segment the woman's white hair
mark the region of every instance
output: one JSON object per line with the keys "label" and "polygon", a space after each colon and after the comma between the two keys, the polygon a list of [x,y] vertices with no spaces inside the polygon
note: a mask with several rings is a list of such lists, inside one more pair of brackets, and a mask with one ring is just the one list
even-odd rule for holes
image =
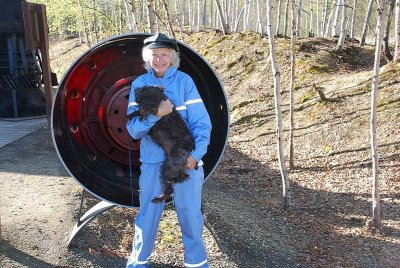
{"label": "woman's white hair", "polygon": [[[150,62],[151,60],[152,54],[152,50],[153,49],[144,47],[142,51],[142,56],[144,63],[144,67],[148,72],[151,68]],[[171,65],[177,67],[175,68],[179,68],[180,62],[180,58],[179,54],[176,50],[172,49],[168,49],[171,53]]]}

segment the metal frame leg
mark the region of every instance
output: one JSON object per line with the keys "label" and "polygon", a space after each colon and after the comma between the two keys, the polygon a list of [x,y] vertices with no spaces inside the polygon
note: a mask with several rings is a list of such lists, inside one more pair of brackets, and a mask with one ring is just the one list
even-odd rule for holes
{"label": "metal frame leg", "polygon": [[79,231],[87,224],[99,215],[108,210],[116,206],[115,204],[105,201],[101,201],[91,208],[81,217],[81,214],[82,210],[85,191],[84,189],[82,193],[80,207],[78,216],[79,218],[70,235],[67,246],[70,247],[72,241]]}

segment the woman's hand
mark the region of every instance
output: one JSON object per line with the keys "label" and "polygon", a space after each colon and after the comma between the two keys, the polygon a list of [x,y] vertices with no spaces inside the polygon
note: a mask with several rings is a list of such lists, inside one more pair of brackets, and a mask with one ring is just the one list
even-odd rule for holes
{"label": "woman's hand", "polygon": [[189,159],[188,157],[187,162],[186,169],[190,169],[188,170],[194,169],[197,165],[197,161],[191,156],[189,156]]}
{"label": "woman's hand", "polygon": [[156,115],[160,117],[170,114],[172,111],[174,106],[170,101],[168,98],[167,100],[161,101]]}

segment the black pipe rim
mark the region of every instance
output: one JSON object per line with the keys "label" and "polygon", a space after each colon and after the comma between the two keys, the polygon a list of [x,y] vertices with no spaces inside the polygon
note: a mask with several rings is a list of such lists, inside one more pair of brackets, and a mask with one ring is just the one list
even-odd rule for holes
{"label": "black pipe rim", "polygon": [[[69,67],[62,78],[59,86],[57,89],[53,102],[51,116],[51,130],[53,142],[58,156],[60,159],[64,167],[75,181],[88,192],[98,198],[120,206],[131,207],[136,207],[132,204],[127,204],[108,199],[95,191],[92,190],[81,182],[81,180],[75,176],[74,172],[70,170],[70,168],[64,160],[63,156],[59,149],[54,128],[56,117],[55,119],[56,102],[62,88],[66,82],[68,77],[77,65],[86,57],[97,50],[109,45],[113,43],[117,44],[122,41],[126,40],[135,39],[143,40],[147,37],[153,35],[146,33],[131,33],[129,34],[125,34],[112,37],[97,44],[89,48],[76,59]],[[189,51],[205,64],[208,70],[216,81],[220,89],[219,93],[223,99],[225,107],[221,107],[221,111],[225,112],[225,129],[223,134],[225,138],[221,147],[219,155],[214,162],[212,167],[205,176],[206,181],[213,173],[222,159],[224,153],[228,142],[230,121],[229,116],[229,109],[227,97],[222,84],[219,78],[216,74],[214,70],[206,60],[193,49],[187,45],[179,41],[177,41],[181,51]],[[181,54],[181,63],[183,63]],[[141,52],[140,57],[141,59]]]}

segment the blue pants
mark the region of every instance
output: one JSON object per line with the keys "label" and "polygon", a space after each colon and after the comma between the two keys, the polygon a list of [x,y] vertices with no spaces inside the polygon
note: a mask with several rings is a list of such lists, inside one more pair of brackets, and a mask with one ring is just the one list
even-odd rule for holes
{"label": "blue pants", "polygon": [[[178,218],[181,229],[184,247],[184,257],[185,267],[199,267],[203,268],[208,267],[207,258],[202,236],[203,232],[203,216],[201,212],[201,196],[202,186],[204,179],[204,172],[202,166],[195,170],[187,170],[190,177],[187,181],[174,185],[174,193],[173,197]],[[141,174],[139,179],[140,191],[140,206],[138,214],[136,218],[133,250],[127,264],[127,268],[134,268],[149,267],[148,260],[153,248],[161,216],[164,208],[165,202],[155,204],[150,201],[162,192],[160,180],[160,168],[162,163],[152,164],[141,163]]]}

